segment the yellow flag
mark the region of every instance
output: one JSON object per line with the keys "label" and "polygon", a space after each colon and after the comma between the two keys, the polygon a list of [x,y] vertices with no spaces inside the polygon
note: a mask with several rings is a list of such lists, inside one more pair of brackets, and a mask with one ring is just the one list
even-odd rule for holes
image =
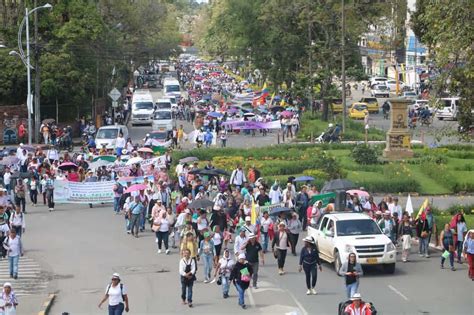
{"label": "yellow flag", "polygon": [[280,106],[285,107],[286,105],[286,103],[284,99],[282,99],[280,103]]}
{"label": "yellow flag", "polygon": [[255,203],[252,199],[251,214],[251,224],[255,225],[257,221],[257,208]]}
{"label": "yellow flag", "polygon": [[429,203],[428,198],[426,198],[421,206],[415,219],[418,219],[422,214],[428,206]]}

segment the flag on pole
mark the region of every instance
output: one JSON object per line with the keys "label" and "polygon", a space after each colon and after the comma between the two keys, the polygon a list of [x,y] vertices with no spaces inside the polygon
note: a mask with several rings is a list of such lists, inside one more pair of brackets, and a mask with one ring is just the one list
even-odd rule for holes
{"label": "flag on pole", "polygon": [[414,210],[413,207],[411,197],[411,196],[409,193],[407,200],[405,210],[406,211],[408,212],[411,217],[412,215]]}
{"label": "flag on pole", "polygon": [[255,202],[252,199],[251,212],[251,224],[255,225],[257,222],[257,211]]}
{"label": "flag on pole", "polygon": [[417,220],[420,216],[424,216],[425,214],[426,208],[428,207],[429,203],[428,198],[426,198],[421,206],[415,219]]}

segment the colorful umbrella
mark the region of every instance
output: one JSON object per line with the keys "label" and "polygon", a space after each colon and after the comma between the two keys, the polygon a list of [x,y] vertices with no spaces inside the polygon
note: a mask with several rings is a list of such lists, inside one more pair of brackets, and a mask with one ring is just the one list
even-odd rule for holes
{"label": "colorful umbrella", "polygon": [[361,190],[354,189],[346,191],[346,193],[349,193],[351,195],[358,194],[359,198],[360,197],[368,198],[369,197],[369,193],[365,191]]}
{"label": "colorful umbrella", "polygon": [[152,149],[145,147],[138,149],[138,152],[149,153],[154,153]]}
{"label": "colorful umbrella", "polygon": [[223,116],[223,114],[216,112],[210,112],[206,114],[209,116],[215,118],[219,118]]}
{"label": "colorful umbrella", "polygon": [[295,178],[294,181],[298,182],[313,181],[314,179],[313,177],[309,176],[302,176]]}
{"label": "colorful umbrella", "polygon": [[78,167],[75,163],[69,162],[65,162],[60,165],[59,166],[58,168],[65,171],[72,169],[77,169]]}
{"label": "colorful umbrella", "polygon": [[126,192],[124,193],[130,193],[136,191],[144,190],[147,189],[147,185],[143,184],[135,184],[133,185],[132,185],[124,191]]}
{"label": "colorful umbrella", "polygon": [[285,112],[284,110],[281,114],[281,116],[286,117],[291,117],[295,114],[293,112],[285,110]]}
{"label": "colorful umbrella", "polygon": [[126,162],[127,167],[128,166],[139,163],[144,160],[140,157],[134,157],[130,159]]}

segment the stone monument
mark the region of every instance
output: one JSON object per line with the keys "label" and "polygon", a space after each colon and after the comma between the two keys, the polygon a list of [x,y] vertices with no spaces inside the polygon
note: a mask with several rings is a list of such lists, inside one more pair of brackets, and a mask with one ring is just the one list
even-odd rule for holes
{"label": "stone monument", "polygon": [[413,152],[411,149],[411,139],[408,127],[408,106],[411,102],[405,98],[395,98],[389,100],[391,104],[390,114],[391,112],[391,124],[386,136],[386,147],[383,152],[383,157],[392,160],[409,158],[413,157]]}

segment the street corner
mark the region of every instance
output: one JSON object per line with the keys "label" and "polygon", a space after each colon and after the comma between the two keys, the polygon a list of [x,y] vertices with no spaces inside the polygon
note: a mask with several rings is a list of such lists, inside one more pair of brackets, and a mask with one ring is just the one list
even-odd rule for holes
{"label": "street corner", "polygon": [[45,315],[49,314],[50,309],[53,304],[56,297],[56,294],[52,293],[47,296],[47,297],[44,301],[42,306],[42,310],[38,312],[38,315]]}

